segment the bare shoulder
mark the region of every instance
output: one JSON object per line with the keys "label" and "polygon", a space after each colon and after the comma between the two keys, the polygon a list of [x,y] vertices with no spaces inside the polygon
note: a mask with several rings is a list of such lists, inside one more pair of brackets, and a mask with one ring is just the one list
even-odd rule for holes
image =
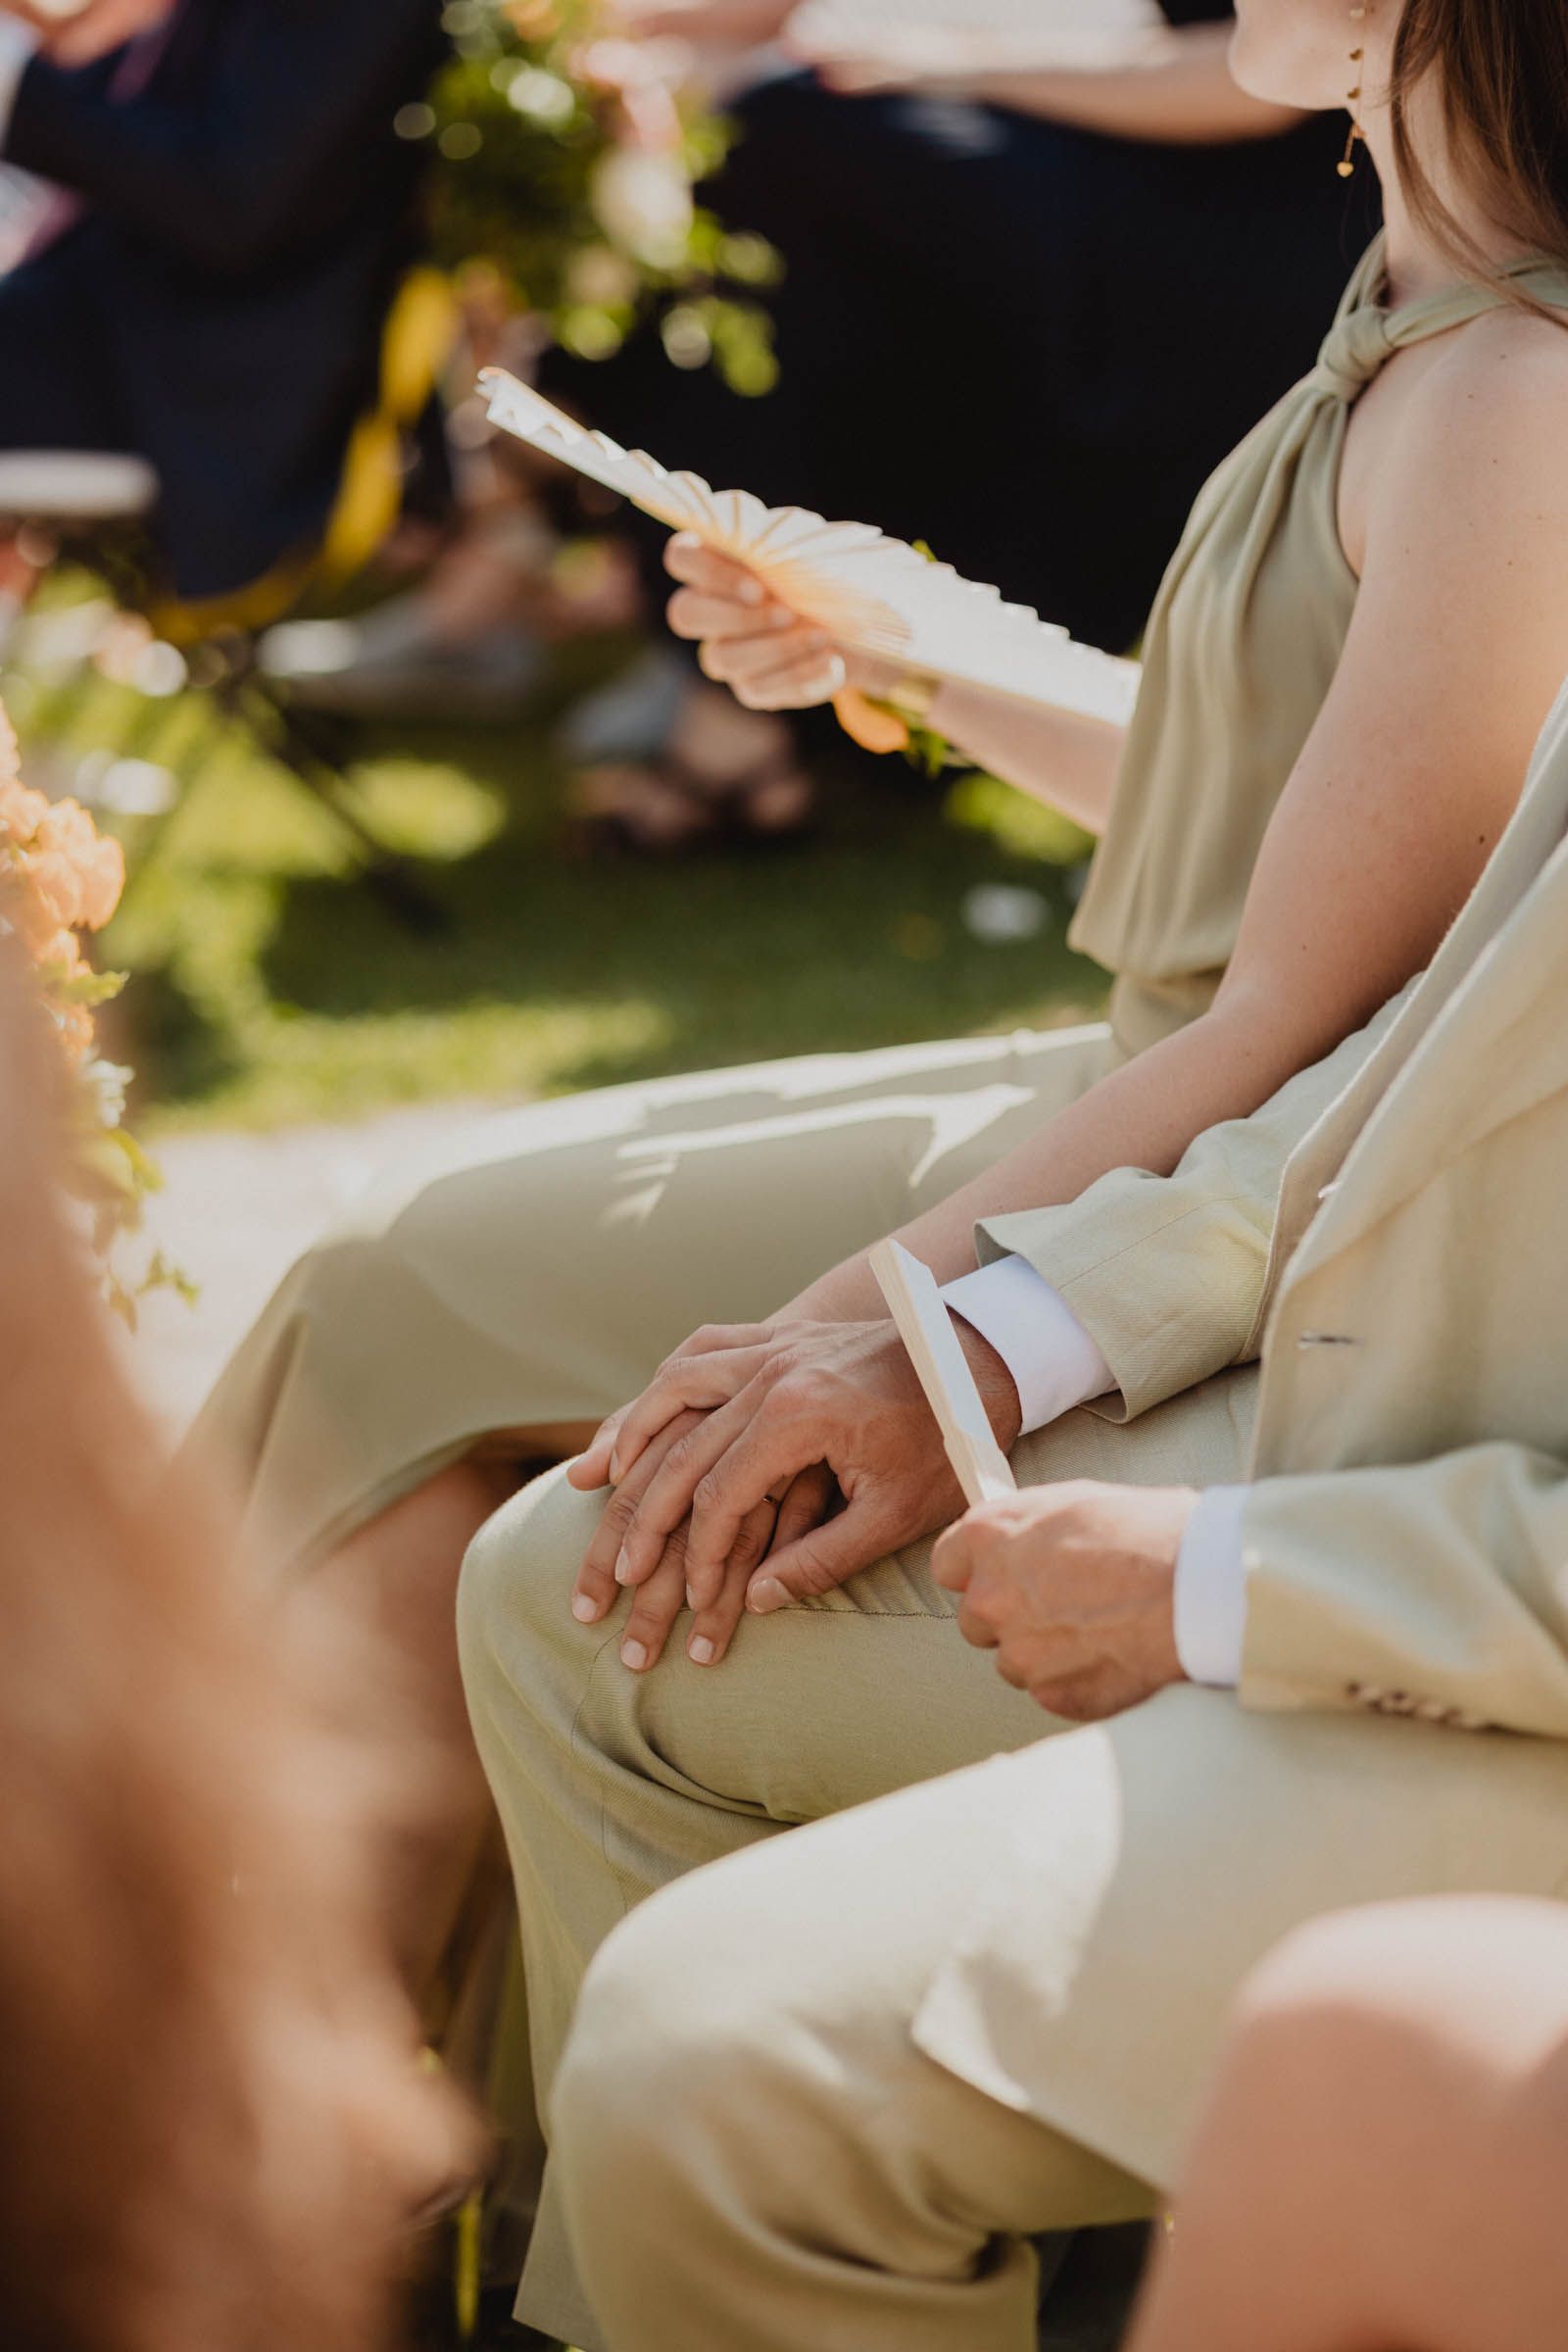
{"label": "bare shoulder", "polygon": [[1512,305],[1484,315],[1458,330],[1401,353],[1353,411],[1341,486],[1341,533],[1364,588],[1392,572],[1403,594],[1419,604],[1452,591],[1459,582],[1496,594],[1500,621],[1521,598],[1547,596],[1558,612],[1568,566],[1568,326]]}
{"label": "bare shoulder", "polygon": [[1488,313],[1433,347],[1431,362],[1412,386],[1396,438],[1398,455],[1390,474],[1407,496],[1413,487],[1452,500],[1457,514],[1503,496],[1511,508],[1522,498],[1555,511],[1568,490],[1568,312],[1561,322],[1516,306]]}

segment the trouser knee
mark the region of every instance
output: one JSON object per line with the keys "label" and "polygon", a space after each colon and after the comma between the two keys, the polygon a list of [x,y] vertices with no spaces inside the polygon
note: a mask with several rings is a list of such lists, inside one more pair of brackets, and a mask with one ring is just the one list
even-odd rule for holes
{"label": "trouser knee", "polygon": [[584,1667],[597,1645],[594,1629],[577,1626],[570,1613],[570,1593],[588,1543],[597,1524],[601,1498],[580,1494],[566,1483],[564,1471],[554,1471],[534,1481],[492,1515],[469,1544],[460,1578],[457,1601],[459,1651],[466,1684],[497,1667],[514,1684],[528,1680],[522,1669],[528,1659],[564,1645],[580,1653]]}
{"label": "trouser knee", "polygon": [[752,2180],[765,2150],[756,2142],[778,2089],[762,2092],[732,2005],[711,2000],[700,1954],[670,1928],[668,1914],[682,1910],[678,1890],[640,1908],[615,1931],[589,1968],[552,2100],[551,2144],[574,2229],[589,2248],[600,2225],[615,2228],[635,2209],[640,2231],[654,2233],[703,2203],[702,2183],[715,2175]]}

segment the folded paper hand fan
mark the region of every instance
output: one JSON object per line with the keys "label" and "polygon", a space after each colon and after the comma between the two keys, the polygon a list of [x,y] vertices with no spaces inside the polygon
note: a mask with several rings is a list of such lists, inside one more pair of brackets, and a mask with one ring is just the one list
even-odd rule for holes
{"label": "folded paper hand fan", "polygon": [[745,491],[716,492],[695,473],[667,471],[653,459],[584,428],[529,387],[500,369],[486,368],[479,378],[494,423],[628,499],[643,511],[749,565],[782,603],[852,650],[919,672],[975,685],[1028,704],[1056,706],[1122,725],[1130,715],[1139,674],[1137,665],[1079,644],[1025,607],[1005,603],[995,588],[979,586],[866,523],[831,522],[804,509],[767,507]]}
{"label": "folded paper hand fan", "polygon": [[1017,1489],[1011,1469],[996,1439],[948,1308],[929,1269],[895,1240],[885,1239],[872,1249],[868,1261],[937,1419],[948,1456],[970,1506],[998,1499]]}

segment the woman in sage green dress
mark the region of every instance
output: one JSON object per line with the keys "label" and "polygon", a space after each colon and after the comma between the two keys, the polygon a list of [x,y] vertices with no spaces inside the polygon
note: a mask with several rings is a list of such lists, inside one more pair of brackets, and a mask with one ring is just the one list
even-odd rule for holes
{"label": "woman in sage green dress", "polygon": [[[1357,268],[1317,366],[1264,419],[1202,492],[1152,612],[1138,705],[1128,731],[944,688],[933,723],[981,763],[1088,823],[1101,842],[1073,938],[1115,975],[1104,1024],[802,1060],[614,1090],[510,1113],[391,1174],[289,1274],[220,1382],[197,1433],[236,1470],[271,1557],[372,1586],[462,1743],[451,1629],[454,1582],[466,1544],[528,1460],[573,1453],[699,1324],[803,1316],[823,1325],[879,1313],[862,1255],[896,1230],[946,1279],[974,1270],[973,1219],[1071,1198],[1113,1166],[1168,1170],[1204,1127],[1249,1112],[1363,1021],[1424,965],[1507,820],[1568,642],[1568,198],[1523,161],[1511,181],[1476,136],[1466,89],[1445,81],[1458,0],[1256,0],[1240,12],[1239,72],[1262,95],[1326,109],[1361,74],[1356,113],[1389,196],[1389,230]],[[761,708],[822,700],[847,680],[837,649],[769,611],[732,565],[676,543],[674,625],[704,642],[706,666]],[[721,1659],[741,1604],[659,1653],[682,1604],[677,1586],[627,1668],[686,1674],[695,1638]],[[604,1635],[570,1622],[571,1577],[548,1562],[536,1603],[593,1657]],[[1440,45],[1396,85],[1396,44],[1435,23]],[[415,1964],[432,1962],[451,1912],[432,1892]],[[446,1837],[448,1893],[464,1876],[468,1849]],[[609,1597],[577,1590],[580,1615],[604,1616]],[[1454,144],[1435,126],[1451,101]],[[973,1736],[1002,1743],[994,1715]]]}

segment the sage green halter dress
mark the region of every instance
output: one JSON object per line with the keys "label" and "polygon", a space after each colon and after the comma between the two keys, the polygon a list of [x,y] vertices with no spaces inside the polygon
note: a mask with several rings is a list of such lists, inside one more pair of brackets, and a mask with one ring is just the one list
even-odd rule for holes
{"label": "sage green halter dress", "polygon": [[[1110,816],[1072,933],[1074,944],[1117,974],[1109,1014],[1119,1049],[1136,1054],[1207,1007],[1234,948],[1251,873],[1273,809],[1327,695],[1348,630],[1358,585],[1342,546],[1338,523],[1339,482],[1350,406],[1396,353],[1463,324],[1504,299],[1496,289],[1461,283],[1389,311],[1376,302],[1384,280],[1384,240],[1379,236],[1356,270],[1313,370],[1283,398],[1201,490],[1159,592],[1147,636],[1144,674]],[[1558,264],[1521,262],[1506,273],[1544,302],[1568,307],[1568,273]]]}
{"label": "sage green halter dress", "polygon": [[[488,1118],[388,1178],[286,1279],[218,1384],[199,1430],[234,1465],[273,1556],[301,1566],[486,1433],[599,1417],[636,1393],[661,1357],[703,1321],[764,1317],[830,1265],[968,1181],[1121,1060],[1203,1010],[1232,952],[1253,864],[1271,814],[1334,676],[1357,593],[1335,518],[1348,407],[1394,352],[1461,324],[1502,299],[1495,290],[1461,285],[1391,312],[1376,306],[1384,266],[1379,243],[1359,266],[1315,369],[1271,412],[1201,492],[1148,631],[1144,679],[1108,826],[1076,922],[1075,942],[1116,975],[1108,1025],[832,1056],[613,1090]],[[1568,274],[1526,263],[1517,273],[1536,293],[1568,306]]]}

